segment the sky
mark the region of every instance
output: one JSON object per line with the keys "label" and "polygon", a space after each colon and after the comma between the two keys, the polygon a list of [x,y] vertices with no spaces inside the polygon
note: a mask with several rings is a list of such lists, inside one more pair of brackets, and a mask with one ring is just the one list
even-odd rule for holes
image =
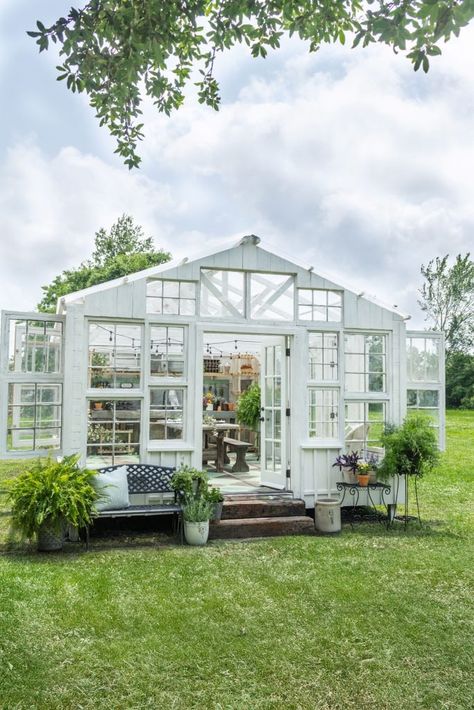
{"label": "sky", "polygon": [[192,95],[171,118],[160,116],[150,104],[145,107],[146,140],[140,145],[142,168],[131,172],[113,152],[115,145],[105,129],[99,127],[85,96],[72,94],[56,78],[57,56],[52,52],[38,54],[35,42],[24,34],[39,18],[47,25],[69,10],[67,0],[0,0],[0,309],[32,310],[41,297],[41,287],[65,269],[74,267],[91,255],[95,231],[110,227],[123,212],[131,215],[157,243],[176,257],[192,256],[252,233],[260,236],[263,248],[275,249],[358,291],[364,291],[412,316],[413,327],[426,327],[417,300],[422,281],[419,267],[436,257],[474,251],[474,25],[444,46],[442,57],[434,58],[429,74],[414,73],[407,58],[383,46],[352,50],[347,46],[326,46],[313,55],[299,39],[286,40],[281,50],[255,61],[243,47],[218,57],[215,70],[223,92],[220,112],[199,105]]}

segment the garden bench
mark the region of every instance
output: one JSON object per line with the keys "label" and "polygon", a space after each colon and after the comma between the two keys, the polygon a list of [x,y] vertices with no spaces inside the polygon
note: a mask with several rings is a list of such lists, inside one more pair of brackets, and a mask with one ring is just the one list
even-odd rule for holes
{"label": "garden bench", "polygon": [[251,443],[227,437],[224,437],[223,441],[225,446],[227,446],[232,450],[236,451],[236,460],[232,468],[232,472],[249,472],[249,467],[245,459],[246,453]]}
{"label": "garden bench", "polygon": [[[173,515],[175,522],[174,528],[180,535],[182,541],[183,532],[182,517],[182,507],[177,501],[176,493],[171,486],[171,480],[176,468],[149,464],[127,464],[127,475],[129,495],[142,496],[148,498],[146,503],[133,504],[125,508],[99,511],[95,519],[142,517]],[[114,465],[98,469],[99,473],[111,472],[121,467],[121,465]],[[173,501],[169,503],[163,501],[164,494],[173,493]],[[159,494],[161,500],[157,503],[148,502],[149,498]],[[86,527],[86,546],[89,547],[89,528]]]}

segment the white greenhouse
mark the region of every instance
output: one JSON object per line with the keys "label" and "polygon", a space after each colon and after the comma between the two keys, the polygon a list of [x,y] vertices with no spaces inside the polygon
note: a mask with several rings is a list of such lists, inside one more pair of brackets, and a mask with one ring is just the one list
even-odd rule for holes
{"label": "white greenhouse", "polygon": [[[428,331],[407,332],[405,316],[366,297],[262,248],[253,234],[232,247],[194,259],[171,262],[66,296],[59,301],[56,315],[2,311],[0,378],[0,458],[78,453],[90,467],[136,462],[178,467],[182,464],[208,469],[213,482],[230,494],[287,491],[313,508],[316,498],[335,496],[341,473],[332,465],[339,453],[355,450],[379,456],[381,431],[386,422],[400,423],[410,409],[430,414],[444,448],[444,356],[442,335]],[[260,385],[261,424],[257,432],[237,422],[238,398],[255,383]],[[395,504],[393,491],[384,503]]]}

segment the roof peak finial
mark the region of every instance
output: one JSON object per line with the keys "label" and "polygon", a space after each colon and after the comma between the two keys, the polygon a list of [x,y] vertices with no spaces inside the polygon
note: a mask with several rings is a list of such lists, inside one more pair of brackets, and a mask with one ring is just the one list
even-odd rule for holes
{"label": "roof peak finial", "polygon": [[257,235],[251,234],[249,235],[245,235],[240,241],[238,246],[243,245],[250,244],[256,246],[261,242],[261,240]]}

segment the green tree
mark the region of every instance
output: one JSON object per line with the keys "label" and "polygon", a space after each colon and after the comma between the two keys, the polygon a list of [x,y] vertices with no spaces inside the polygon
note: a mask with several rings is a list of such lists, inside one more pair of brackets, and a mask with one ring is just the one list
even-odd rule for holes
{"label": "green tree", "polygon": [[437,257],[429,262],[427,266],[421,265],[421,273],[426,280],[420,291],[421,298],[417,301],[426,315],[425,319],[431,321],[435,329],[444,333],[448,355],[454,352],[463,352],[468,353],[474,348],[474,264],[468,252],[465,256],[458,255],[453,265],[449,266],[448,261],[449,255],[442,257]]}
{"label": "green tree", "polygon": [[160,249],[156,250],[151,237],[144,238],[143,228],[134,224],[133,218],[127,215],[122,215],[108,232],[104,229],[100,229],[95,236],[95,248],[90,260],[83,262],[75,269],[63,271],[60,275],[56,276],[50,284],[42,287],[43,297],[38,305],[38,310],[45,312],[55,312],[58,298],[70,293],[160,264],[170,260],[170,254]]}
{"label": "green tree", "polygon": [[454,352],[449,355],[446,364],[446,403],[447,407],[458,408],[474,409],[474,356],[472,355],[460,352]]}
{"label": "green tree", "polygon": [[139,165],[140,159],[136,153],[137,143],[142,139],[141,106],[143,92],[151,98],[159,111],[169,114],[183,103],[185,86],[195,84],[199,101],[217,109],[220,101],[219,87],[214,75],[215,58],[219,53],[239,43],[246,43],[253,57],[265,57],[268,51],[279,47],[282,35],[297,35],[308,44],[309,51],[316,51],[322,43],[345,42],[347,34],[351,35],[353,47],[378,42],[388,44],[395,52],[404,51],[416,70],[421,67],[428,72],[430,57],[441,54],[440,44],[458,33],[474,17],[474,0],[337,0],[126,0],[83,0],[79,9],[72,8],[67,16],[61,17],[49,27],[38,21],[36,30],[27,33],[37,41],[40,51],[46,50],[52,41],[60,46],[60,63],[57,80],[65,80],[69,90],[87,93],[101,125],[106,125],[117,141],[117,151],[130,168]]}

